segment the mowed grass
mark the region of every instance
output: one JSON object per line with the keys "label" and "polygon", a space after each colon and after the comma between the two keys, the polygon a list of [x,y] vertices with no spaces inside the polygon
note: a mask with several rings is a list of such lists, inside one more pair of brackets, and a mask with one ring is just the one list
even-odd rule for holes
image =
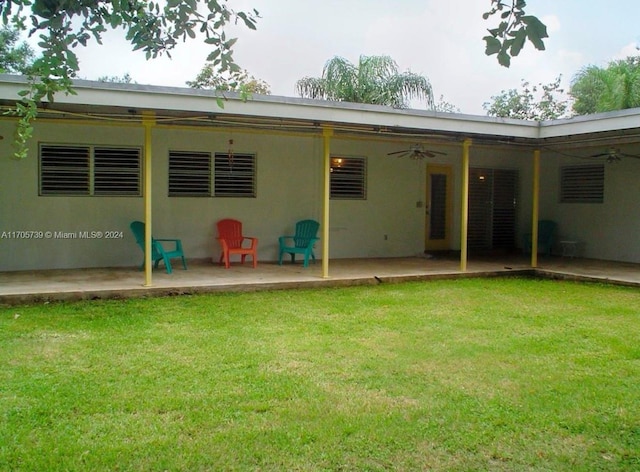
{"label": "mowed grass", "polygon": [[369,470],[500,471],[551,470],[555,471],[640,470],[640,289],[529,279],[471,279],[316,290],[284,291],[38,305],[0,309],[0,470],[67,471]]}

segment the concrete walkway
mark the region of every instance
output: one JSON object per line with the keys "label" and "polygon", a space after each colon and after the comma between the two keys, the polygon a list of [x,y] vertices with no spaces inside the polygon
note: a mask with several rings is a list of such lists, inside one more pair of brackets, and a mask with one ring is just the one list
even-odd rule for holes
{"label": "concrete walkway", "polygon": [[466,272],[461,272],[459,260],[452,258],[417,258],[339,259],[330,261],[329,278],[323,278],[320,262],[305,269],[299,264],[284,263],[281,267],[272,262],[259,262],[257,269],[253,269],[250,264],[233,263],[230,269],[205,261],[189,261],[189,268],[186,272],[177,266],[170,276],[161,268],[153,271],[153,286],[144,287],[144,274],[135,267],[63,270],[0,272],[0,304],[13,304],[60,300],[140,297],[228,291],[250,291],[270,289],[307,288],[371,284],[444,278],[520,275],[534,275],[545,277],[608,282],[640,287],[640,264],[554,257],[540,259],[538,269],[531,269],[528,259],[504,257],[469,260]]}

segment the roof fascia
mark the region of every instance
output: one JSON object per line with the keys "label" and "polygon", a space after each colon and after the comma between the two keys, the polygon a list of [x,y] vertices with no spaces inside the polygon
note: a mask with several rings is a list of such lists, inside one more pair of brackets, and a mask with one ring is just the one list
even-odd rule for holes
{"label": "roof fascia", "polygon": [[[381,106],[274,96],[257,95],[244,102],[236,93],[224,93],[224,110],[218,106],[218,98],[214,91],[197,89],[129,84],[118,84],[78,80],[73,85],[78,95],[56,95],[56,103],[90,106],[120,107],[130,109],[200,113],[207,115],[217,114],[278,119],[302,120],[319,124],[346,124],[448,133],[463,136],[489,136],[509,138],[519,138],[533,142],[550,138],[562,138],[585,134],[639,128],[640,108],[552,121],[539,122],[411,109],[397,109]],[[19,91],[24,89],[28,83],[26,77],[11,75],[0,75],[0,99],[17,100]]]}

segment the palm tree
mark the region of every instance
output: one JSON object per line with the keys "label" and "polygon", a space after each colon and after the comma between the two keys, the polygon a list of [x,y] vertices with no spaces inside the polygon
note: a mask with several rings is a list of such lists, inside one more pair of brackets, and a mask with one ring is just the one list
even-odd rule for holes
{"label": "palm tree", "polygon": [[579,115],[640,107],[640,57],[629,57],[623,60],[613,61],[605,69],[592,65],[581,70],[573,79],[571,93],[574,99],[573,109]]}
{"label": "palm tree", "polygon": [[407,108],[409,100],[415,98],[425,100],[428,108],[433,108],[433,92],[429,81],[426,77],[407,71],[400,74],[396,63],[390,56],[367,56],[361,55],[357,66],[346,59],[336,56],[325,64],[321,78],[305,77],[296,82],[296,90],[301,97],[316,99],[385,105],[397,108]]}

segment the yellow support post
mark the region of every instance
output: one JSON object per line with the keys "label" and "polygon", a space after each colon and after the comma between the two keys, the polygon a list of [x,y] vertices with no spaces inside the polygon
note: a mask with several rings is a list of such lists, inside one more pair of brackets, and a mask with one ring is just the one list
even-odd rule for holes
{"label": "yellow support post", "polygon": [[330,225],[329,221],[330,217],[330,146],[331,138],[333,135],[333,128],[327,127],[323,129],[323,168],[324,172],[323,201],[323,239],[322,274],[323,278],[329,278],[329,229]]}
{"label": "yellow support post", "polygon": [[531,259],[531,266],[535,269],[538,265],[538,231],[539,209],[539,194],[540,172],[540,150],[535,150],[533,157],[533,191],[532,214],[532,236]]}
{"label": "yellow support post", "polygon": [[468,209],[469,187],[469,150],[472,142],[470,138],[463,141],[462,166],[462,186],[461,209],[461,247],[460,270],[465,273],[467,269],[468,249]]}
{"label": "yellow support post", "polygon": [[142,118],[145,136],[144,143],[144,180],[143,184],[144,200],[145,242],[145,258],[144,262],[145,276],[144,286],[152,286],[152,247],[151,243],[152,237],[152,129],[155,124],[155,114],[152,112],[144,112]]}

